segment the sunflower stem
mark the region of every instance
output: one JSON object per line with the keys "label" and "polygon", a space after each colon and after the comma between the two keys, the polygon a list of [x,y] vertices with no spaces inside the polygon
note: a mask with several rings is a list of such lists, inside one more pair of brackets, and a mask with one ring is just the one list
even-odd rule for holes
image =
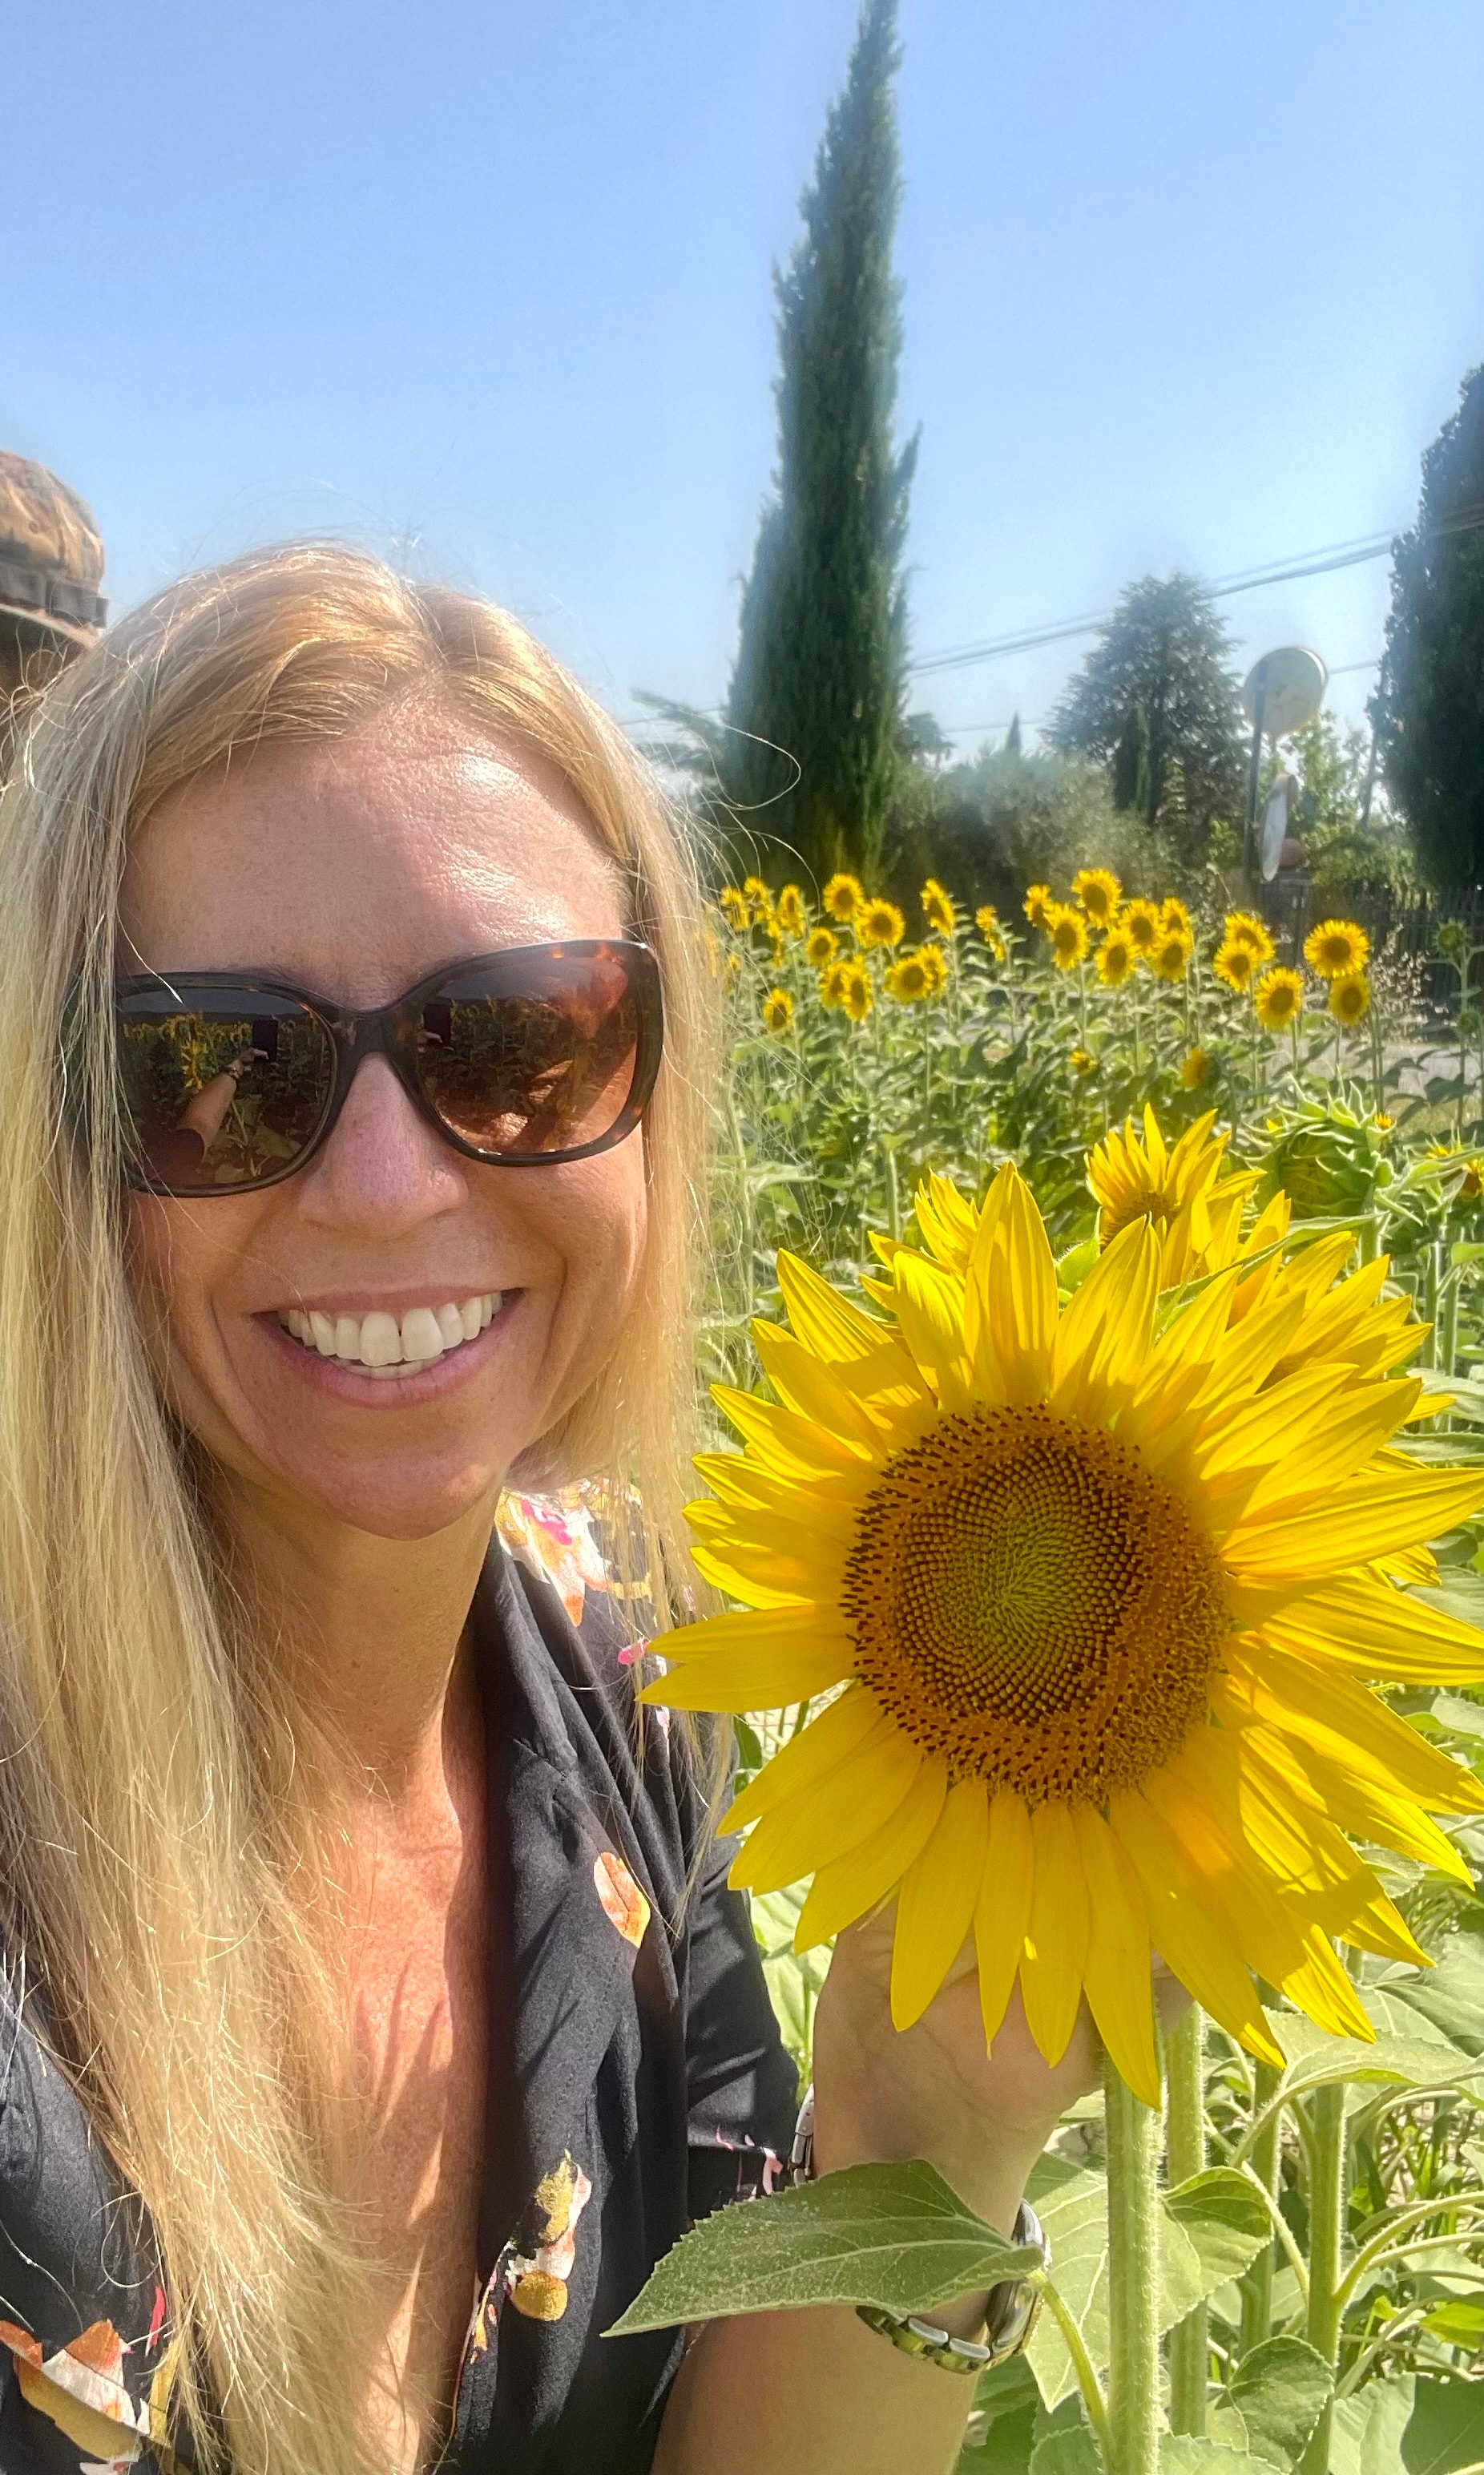
{"label": "sunflower stem", "polygon": [[[1347,2209],[1347,2135],[1344,2084],[1338,2083],[1316,2091],[1311,2100],[1309,2290],[1305,2336],[1318,2354],[1337,2373],[1342,2316],[1341,2266]],[[1332,2399],[1326,2406],[1300,2461],[1299,2475],[1328,2475],[1332,2419]]]}
{"label": "sunflower stem", "polygon": [[1105,2091],[1107,2124],[1109,2337],[1107,2475],[1157,2475],[1159,2449],[1158,2255],[1159,2200],[1156,2182],[1157,2117],[1131,2093],[1110,2059],[1105,2059]]}
{"label": "sunflower stem", "polygon": [[[1275,2067],[1257,2062],[1254,2068],[1253,2118],[1257,2118],[1272,2106],[1253,2142],[1250,2157],[1251,2169],[1273,2200],[1277,2201],[1282,2112],[1273,2101],[1282,2073]],[[1274,2278],[1277,2256],[1274,2242],[1270,2242],[1253,2262],[1240,2282],[1241,2303],[1241,2351],[1244,2357],[1272,2334]]]}
{"label": "sunflower stem", "polygon": [[[1200,2007],[1193,2002],[1167,2040],[1165,2144],[1167,2180],[1173,2188],[1203,2172],[1207,2163],[1204,2076],[1204,2021]],[[1179,2435],[1205,2435],[1209,2352],[1207,2309],[1203,2302],[1171,2331],[1168,2343],[1171,2430]]]}

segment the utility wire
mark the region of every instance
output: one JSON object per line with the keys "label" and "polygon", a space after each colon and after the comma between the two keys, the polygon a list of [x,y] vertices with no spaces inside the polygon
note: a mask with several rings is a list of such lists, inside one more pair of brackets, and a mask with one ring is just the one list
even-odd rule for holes
{"label": "utility wire", "polygon": [[[1213,599],[1225,599],[1249,590],[1344,569],[1387,554],[1396,544],[1397,532],[1366,536],[1214,580],[1210,588]],[[1114,612],[1103,611],[930,654],[907,667],[913,675],[924,675],[976,664],[1092,633],[1108,624]],[[1471,507],[1419,538],[1425,541],[1437,540],[1484,526],[1484,507]]]}

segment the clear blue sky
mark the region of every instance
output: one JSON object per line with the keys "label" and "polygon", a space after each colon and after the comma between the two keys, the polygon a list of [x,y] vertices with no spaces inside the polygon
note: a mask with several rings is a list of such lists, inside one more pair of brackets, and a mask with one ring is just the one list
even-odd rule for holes
{"label": "clear blue sky", "polygon": [[[186,566],[295,531],[333,528],[509,601],[624,716],[636,685],[715,704],[730,669],[738,595],[773,454],[771,264],[791,244],[797,199],[849,50],[855,0],[236,0],[31,7],[5,7],[0,442],[51,463],[90,500],[105,533],[115,611]],[[923,430],[912,532],[913,645],[919,652],[1103,607],[1132,575],[1179,562],[1215,576],[1394,526],[1415,506],[1419,458],[1484,349],[1484,12],[1475,0],[903,0],[902,425]],[[1384,562],[1228,604],[1243,651],[1307,639],[1339,668],[1380,650],[1387,567]],[[922,697],[969,747],[977,725],[1045,715],[1082,648],[1065,646],[935,678]],[[1335,708],[1358,713],[1370,680],[1352,672],[1334,680]]]}

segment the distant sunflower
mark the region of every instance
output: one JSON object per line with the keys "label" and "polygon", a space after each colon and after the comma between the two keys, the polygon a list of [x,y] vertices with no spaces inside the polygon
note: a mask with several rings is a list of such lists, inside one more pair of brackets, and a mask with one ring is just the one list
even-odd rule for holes
{"label": "distant sunflower", "polygon": [[985,904],[976,911],[975,922],[985,944],[994,959],[1002,962],[1006,960],[1008,950],[1003,927],[994,905]]}
{"label": "distant sunflower", "polygon": [[841,872],[831,876],[823,889],[822,903],[827,913],[838,921],[851,921],[865,899],[864,889],[859,880],[852,874]]}
{"label": "distant sunflower", "polygon": [[1304,941],[1304,958],[1318,977],[1327,980],[1362,972],[1370,955],[1370,939],[1366,931],[1355,922],[1332,919],[1318,924]]}
{"label": "distant sunflower", "polygon": [[1057,968],[1065,971],[1074,968],[1086,958],[1089,941],[1085,920],[1080,913],[1067,904],[1047,903],[1043,925],[1050,942],[1052,959]]}
{"label": "distant sunflower", "polygon": [[1140,956],[1150,956],[1159,937],[1161,925],[1159,908],[1154,902],[1141,898],[1135,898],[1125,904],[1118,920]]}
{"label": "distant sunflower", "polygon": [[839,941],[831,930],[821,925],[811,931],[805,945],[806,959],[812,968],[819,971],[835,957],[839,949]]}
{"label": "distant sunflower", "polygon": [[1238,911],[1227,914],[1224,925],[1224,943],[1248,945],[1260,964],[1273,961],[1276,951],[1274,942],[1263,920],[1255,914]]}
{"label": "distant sunflower", "polygon": [[786,1034],[792,1025],[794,1009],[792,996],[782,988],[774,988],[763,998],[761,1011],[764,1024],[768,1033],[776,1036]]}
{"label": "distant sunflower", "polygon": [[772,915],[772,898],[766,883],[756,875],[749,875],[743,879],[742,894],[754,918],[764,920]]}
{"label": "distant sunflower", "polygon": [[1182,1088],[1189,1090],[1201,1089],[1209,1079],[1209,1060],[1205,1051],[1198,1046],[1191,1049],[1182,1061],[1180,1070],[1180,1078]]}
{"label": "distant sunflower", "polygon": [[863,946],[894,947],[902,942],[906,924],[904,915],[896,905],[882,897],[869,897],[857,909],[855,925]]}
{"label": "distant sunflower", "polygon": [[1260,965],[1258,956],[1250,943],[1229,938],[1218,947],[1212,966],[1214,975],[1236,993],[1246,993]]}
{"label": "distant sunflower", "polygon": [[1254,1005],[1258,1020],[1266,1030],[1277,1034],[1297,1024],[1303,1006],[1303,983],[1299,973],[1282,966],[1268,970],[1257,984],[1254,993]]}
{"label": "distant sunflower", "polygon": [[940,994],[947,983],[949,974],[948,963],[941,948],[937,943],[930,942],[917,948],[918,958],[928,976],[931,995]]}
{"label": "distant sunflower", "polygon": [[910,1004],[923,1001],[933,993],[932,978],[919,951],[909,951],[888,968],[884,984],[888,994],[900,1004]]}
{"label": "distant sunflower", "polygon": [[952,897],[936,878],[929,877],[920,890],[919,900],[927,926],[937,935],[951,938],[957,925],[957,909]]}
{"label": "distant sunflower", "polygon": [[1150,956],[1151,967],[1156,977],[1170,984],[1177,984],[1184,979],[1190,962],[1192,947],[1188,934],[1177,928],[1173,930],[1161,925],[1158,937]]}
{"label": "distant sunflower", "polygon": [[801,888],[795,882],[783,886],[777,899],[776,916],[779,929],[787,938],[797,938],[803,934],[807,925],[807,911]]}
{"label": "distant sunflower", "polygon": [[1336,975],[1330,983],[1328,993],[1328,1010],[1335,1020],[1346,1028],[1354,1028],[1364,1017],[1369,1008],[1371,997],[1370,983],[1363,970]]}
{"label": "distant sunflower", "polygon": [[1116,914],[1122,891],[1119,879],[1111,872],[1104,869],[1091,868],[1080,870],[1072,879],[1071,892],[1094,926],[1106,928]]}
{"label": "distant sunflower", "polygon": [[738,933],[744,933],[749,924],[750,916],[748,903],[743,894],[736,887],[727,884],[719,891],[718,905],[729,926]]}
{"label": "distant sunflower", "polygon": [[755,1328],[773,1400],[718,1388],[746,1449],[698,1463],[714,1494],[691,1508],[699,1570],[746,1607],[667,1634],[668,1670],[642,1697],[669,1707],[741,1711],[831,1697],[734,1801],[723,1828],[751,1827],[731,1879],[764,1894],[813,1874],[795,1938],[806,1948],[896,1897],[890,2002],[899,2029],[918,2020],[971,1941],[986,2038],[997,2036],[1017,1978],[1033,2037],[1049,2061],[1065,2051],[1083,1995],[1118,2071],[1147,2104],[1158,2102],[1151,1950],[1251,2053],[1281,2065],[1251,1971],[1330,2031],[1369,2040],[1375,2032],[1330,1937],[1415,1965],[1424,1956],[1349,1834],[1470,1879],[1431,1815],[1480,1811],[1484,1789],[1387,1708],[1365,1681],[1484,1679],[1484,1648],[1475,1630],[1407,1598],[1376,1570],[1480,1507],[1484,1477],[1407,1463],[1385,1447],[1422,1397],[1419,1384],[1387,1376],[1422,1336],[1378,1303],[1384,1262],[1342,1281],[1346,1234],[1246,1271],[1233,1235],[1229,1267],[1180,1311],[1159,1313],[1159,1242],[1142,1220],[1126,1225],[1062,1310],[1048,1236],[1029,1189],[1008,1165],[978,1209],[935,1179],[917,1201],[918,1227],[969,1239],[961,1271],[904,1245],[872,1289],[893,1319],[873,1318],[787,1254],[777,1267],[791,1329]]}
{"label": "distant sunflower", "polygon": [[1047,925],[1046,914],[1052,898],[1049,887],[1042,884],[1035,884],[1027,889],[1022,907],[1026,918],[1033,927],[1044,931]]}
{"label": "distant sunflower", "polygon": [[1077,1046],[1071,1051],[1069,1062],[1073,1071],[1079,1078],[1086,1078],[1096,1071],[1096,1060],[1084,1047]]}
{"label": "distant sunflower", "polygon": [[1095,960],[1099,977],[1104,985],[1115,989],[1123,986],[1138,967],[1139,955],[1125,929],[1115,923],[1097,949]]}
{"label": "distant sunflower", "polygon": [[1178,933],[1183,935],[1189,943],[1194,943],[1194,928],[1188,908],[1180,897],[1166,897],[1160,907],[1160,922],[1165,934]]}
{"label": "distant sunflower", "polygon": [[1159,1239],[1161,1286],[1170,1287],[1207,1270],[1214,1253],[1225,1261],[1256,1179],[1253,1173],[1230,1171],[1226,1161],[1227,1133],[1213,1134],[1215,1112],[1208,1112],[1184,1131],[1173,1147],[1167,1145],[1152,1107],[1145,1105],[1142,1136],[1130,1118],[1121,1131],[1112,1127],[1087,1157],[1087,1182],[1099,1205],[1098,1237],[1104,1250],[1134,1220],[1147,1221]]}

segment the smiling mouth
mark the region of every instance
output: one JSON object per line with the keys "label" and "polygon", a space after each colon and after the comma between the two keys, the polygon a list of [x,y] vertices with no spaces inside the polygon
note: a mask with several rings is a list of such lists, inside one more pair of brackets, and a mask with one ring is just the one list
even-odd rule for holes
{"label": "smiling mouth", "polygon": [[399,1317],[378,1309],[360,1316],[342,1312],[332,1316],[319,1311],[280,1310],[278,1323],[308,1352],[353,1368],[359,1374],[389,1381],[407,1380],[479,1336],[501,1308],[502,1292],[490,1292],[433,1308],[419,1305]]}

